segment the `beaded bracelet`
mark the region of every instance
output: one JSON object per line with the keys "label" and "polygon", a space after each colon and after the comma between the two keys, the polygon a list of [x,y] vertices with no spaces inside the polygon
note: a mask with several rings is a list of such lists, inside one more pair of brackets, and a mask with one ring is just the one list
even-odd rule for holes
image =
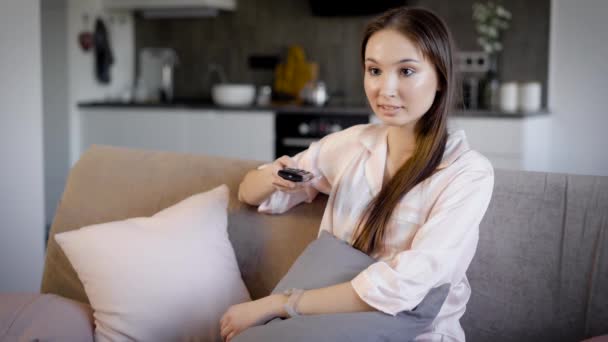
{"label": "beaded bracelet", "polygon": [[304,292],[304,291],[305,290],[301,289],[292,288],[287,290],[282,294],[289,296],[287,301],[288,302],[284,304],[284,308],[290,317],[295,317],[300,315],[300,314],[296,309],[296,307],[297,303]]}

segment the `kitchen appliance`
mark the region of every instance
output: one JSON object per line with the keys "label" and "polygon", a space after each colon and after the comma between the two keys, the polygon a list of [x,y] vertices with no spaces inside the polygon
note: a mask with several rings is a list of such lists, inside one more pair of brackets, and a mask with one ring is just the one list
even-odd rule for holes
{"label": "kitchen appliance", "polygon": [[481,109],[483,103],[479,103],[483,99],[482,92],[486,73],[489,71],[489,58],[488,54],[482,51],[461,51],[456,54],[455,63],[456,71],[459,73],[459,77],[463,80],[462,85],[462,103],[458,103],[460,107],[465,110],[476,110]]}
{"label": "kitchen appliance", "polygon": [[137,83],[137,87],[143,87],[147,90],[148,96],[147,101],[158,102],[172,102],[174,97],[174,69],[179,61],[176,52],[171,48],[141,48],[139,55],[139,75]]}
{"label": "kitchen appliance", "polygon": [[322,106],[326,104],[329,98],[326,86],[324,82],[320,81],[314,81],[306,84],[302,90],[300,96],[305,104],[309,104],[317,106]]}
{"label": "kitchen appliance", "polygon": [[369,115],[361,114],[325,114],[313,111],[309,112],[298,112],[298,113],[278,111],[275,116],[275,158],[285,155],[292,156],[308,148],[311,143],[318,140],[331,133],[336,132],[355,125],[369,123]]}
{"label": "kitchen appliance", "polygon": [[256,105],[261,106],[266,106],[270,105],[272,97],[272,90],[271,86],[267,85],[264,85],[259,87],[257,92],[256,101]]}

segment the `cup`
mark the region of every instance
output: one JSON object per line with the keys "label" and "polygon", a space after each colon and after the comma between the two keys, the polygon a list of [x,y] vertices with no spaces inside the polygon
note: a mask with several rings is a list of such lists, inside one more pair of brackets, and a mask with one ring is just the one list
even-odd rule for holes
{"label": "cup", "polygon": [[256,103],[259,106],[266,106],[270,105],[271,101],[272,94],[272,90],[271,86],[267,85],[263,85],[265,86],[260,86],[258,89]]}
{"label": "cup", "polygon": [[541,107],[541,86],[540,82],[527,82],[520,85],[518,93],[519,103],[518,108],[519,106],[520,111],[528,113],[533,112],[538,112]]}
{"label": "cup", "polygon": [[500,85],[499,98],[499,107],[501,111],[506,112],[512,113],[517,112],[518,108],[518,84],[515,82],[507,82]]}

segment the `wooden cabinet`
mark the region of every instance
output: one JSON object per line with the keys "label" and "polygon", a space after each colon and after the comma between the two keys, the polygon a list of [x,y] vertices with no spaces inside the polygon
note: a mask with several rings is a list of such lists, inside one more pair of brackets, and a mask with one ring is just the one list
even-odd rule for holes
{"label": "wooden cabinet", "polygon": [[144,108],[139,109],[87,108],[81,109],[80,122],[80,154],[92,144],[100,144],[145,149],[212,155],[234,158],[268,161],[274,160],[274,113],[269,111],[249,111],[205,110],[154,109]]}

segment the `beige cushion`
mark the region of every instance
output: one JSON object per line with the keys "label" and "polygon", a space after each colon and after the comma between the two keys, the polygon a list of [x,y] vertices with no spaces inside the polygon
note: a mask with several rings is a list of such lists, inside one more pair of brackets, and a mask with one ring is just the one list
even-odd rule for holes
{"label": "beige cushion", "polygon": [[117,341],[133,339],[139,341],[220,341],[220,319],[230,306],[250,300],[249,295],[241,278],[233,249],[227,234],[228,187],[222,185],[210,191],[194,195],[149,217],[140,217],[88,226],[80,229],[55,235],[55,239],[68,257],[83,284],[94,311],[96,328],[95,337],[97,341]]}

